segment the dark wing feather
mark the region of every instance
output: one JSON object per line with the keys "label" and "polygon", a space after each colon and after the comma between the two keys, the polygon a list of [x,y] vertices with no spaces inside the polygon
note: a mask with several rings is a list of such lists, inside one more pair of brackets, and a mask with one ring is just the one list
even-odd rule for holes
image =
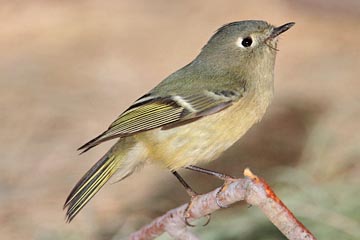
{"label": "dark wing feather", "polygon": [[231,105],[232,103],[240,98],[242,93],[234,92],[229,93],[229,91],[213,92],[205,91],[205,92],[188,96],[181,96],[153,97],[148,95],[144,98],[141,98],[137,101],[114,121],[107,130],[97,137],[80,147],[78,150],[82,150],[85,152],[99,144],[105,141],[115,138],[128,136],[140,132],[149,130],[160,127],[169,128],[166,126],[173,127],[197,120],[198,118],[218,112]]}

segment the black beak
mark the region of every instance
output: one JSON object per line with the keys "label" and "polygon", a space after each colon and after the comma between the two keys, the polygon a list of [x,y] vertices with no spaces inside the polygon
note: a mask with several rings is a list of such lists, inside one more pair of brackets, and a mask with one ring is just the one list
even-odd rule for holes
{"label": "black beak", "polygon": [[286,31],[291,28],[291,27],[295,25],[295,23],[293,22],[289,22],[291,23],[287,23],[281,26],[274,28],[269,37],[269,39],[272,39],[276,37],[282,33]]}

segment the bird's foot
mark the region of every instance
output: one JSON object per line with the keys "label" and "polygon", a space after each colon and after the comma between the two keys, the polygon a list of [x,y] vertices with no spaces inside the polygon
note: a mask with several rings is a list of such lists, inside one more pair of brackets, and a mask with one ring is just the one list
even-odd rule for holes
{"label": "bird's foot", "polygon": [[215,200],[217,205],[221,208],[228,208],[228,205],[221,203],[221,196],[226,190],[229,186],[230,184],[236,181],[236,178],[229,176],[225,175],[227,176],[223,176],[224,183],[218,191],[217,191]]}
{"label": "bird's foot", "polygon": [[[184,212],[184,220],[186,225],[190,227],[194,227],[196,226],[192,224],[188,221],[191,216],[191,209],[193,206],[193,202],[201,195],[194,193],[196,192],[192,192],[190,195],[191,197],[190,201],[187,206]],[[205,217],[207,218],[206,222],[202,225],[204,226],[208,225],[211,219],[211,214],[207,214]]]}
{"label": "bird's foot", "polygon": [[[172,171],[172,172],[184,187],[186,191],[190,197],[191,198],[184,212],[184,221],[187,226],[191,227],[195,227],[195,225],[189,223],[189,221],[188,221],[191,216],[191,209],[193,205],[193,203],[200,195],[195,192],[176,171]],[[211,216],[209,213],[207,216],[206,214],[207,220],[203,226],[206,226],[210,221]]]}
{"label": "bird's foot", "polygon": [[229,184],[230,184],[237,180],[236,178],[229,175],[214,171],[206,169],[192,165],[190,165],[185,168],[187,169],[205,174],[213,176],[224,181],[224,183],[217,193],[216,194],[216,204],[221,208],[227,208],[228,206],[221,203],[221,196],[224,191],[228,188]]}

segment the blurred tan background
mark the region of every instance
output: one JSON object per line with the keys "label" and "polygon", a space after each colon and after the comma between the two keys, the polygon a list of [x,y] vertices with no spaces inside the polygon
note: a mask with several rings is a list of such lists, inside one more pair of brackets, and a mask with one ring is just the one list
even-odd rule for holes
{"label": "blurred tan background", "polygon": [[[239,176],[245,167],[266,178],[289,207],[320,239],[360,239],[360,195],[359,191],[360,157],[360,1],[353,0],[244,1],[240,0],[198,1],[129,1],[11,1],[1,0],[0,5],[0,160],[0,239],[119,239],[169,209],[189,200],[182,187],[168,171],[150,166],[120,183],[107,185],[88,205],[71,224],[65,224],[62,206],[71,188],[94,162],[98,160],[112,143],[106,143],[79,157],[76,148],[101,132],[131,103],[172,72],[191,61],[216,29],[227,22],[248,19],[264,19],[277,26],[293,20],[297,25],[281,37],[276,67],[276,97],[264,120],[251,131],[217,161],[205,167]],[[213,214],[213,221],[206,227],[194,228],[203,239],[284,239],[256,208],[246,208],[240,204]],[[218,180],[197,174],[181,172],[198,192],[205,192],[222,184]]]}

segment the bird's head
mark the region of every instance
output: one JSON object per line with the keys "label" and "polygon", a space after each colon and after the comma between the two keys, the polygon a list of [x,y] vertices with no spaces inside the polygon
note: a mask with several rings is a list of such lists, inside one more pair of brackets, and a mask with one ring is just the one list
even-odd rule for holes
{"label": "bird's head", "polygon": [[203,48],[198,57],[200,60],[204,59],[208,62],[218,63],[226,65],[249,63],[259,61],[263,58],[275,59],[278,36],[282,33],[286,31],[295,24],[292,22],[276,27],[264,21],[252,20],[248,20],[246,21],[240,21],[227,24],[218,29]]}

